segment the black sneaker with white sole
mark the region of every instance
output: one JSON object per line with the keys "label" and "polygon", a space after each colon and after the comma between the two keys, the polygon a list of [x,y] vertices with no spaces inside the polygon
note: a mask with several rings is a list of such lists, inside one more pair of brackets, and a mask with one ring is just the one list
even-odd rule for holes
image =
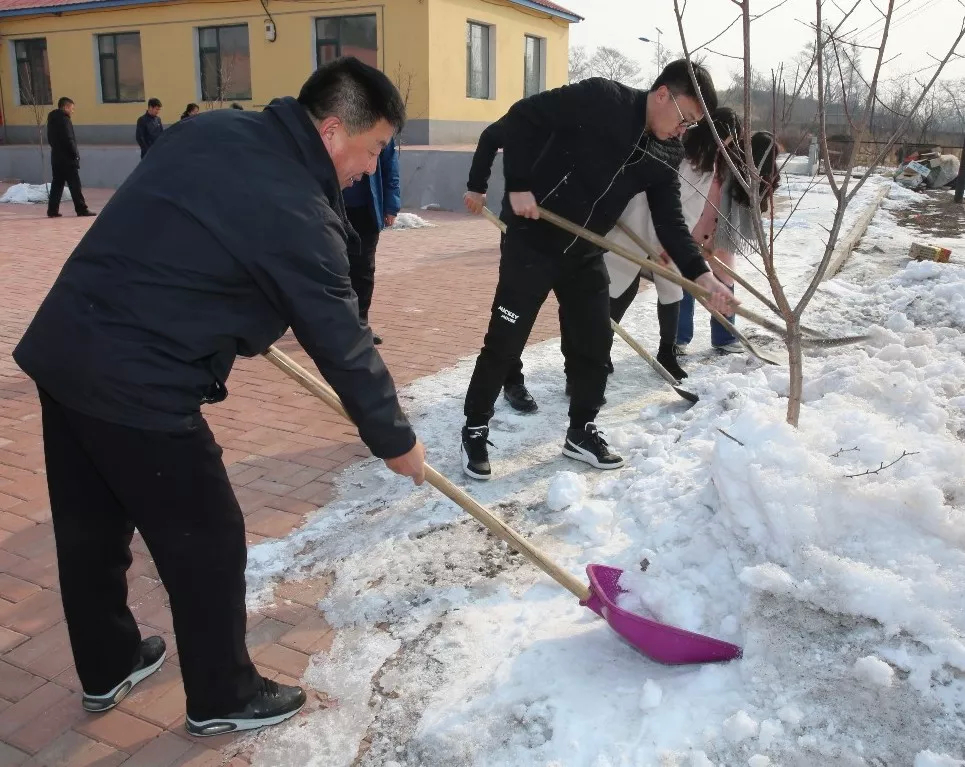
{"label": "black sneaker with white sole", "polygon": [[465,425],[462,430],[461,446],[460,450],[463,470],[466,475],[477,480],[489,480],[491,476],[491,468],[488,453],[488,446],[493,444],[488,441],[489,427],[485,426],[470,427]]}
{"label": "black sneaker with white sole", "polygon": [[611,452],[605,439],[594,423],[590,422],[583,429],[569,428],[562,451],[564,455],[584,462],[599,469],[607,470],[621,468],[624,464],[623,458],[616,454]]}
{"label": "black sneaker with white sole", "polygon": [[158,636],[152,636],[142,641],[139,650],[140,655],[131,673],[109,692],[101,695],[94,695],[84,692],[82,698],[82,705],[85,710],[92,713],[99,713],[111,710],[126,697],[129,692],[139,683],[159,669],[166,656],[166,646],[164,640]]}
{"label": "black sneaker with white sole", "polygon": [[306,694],[301,687],[280,684],[262,677],[260,689],[243,710],[221,717],[199,720],[186,717],[185,725],[188,732],[193,736],[204,737],[259,728],[278,724],[292,717],[302,708],[306,701]]}

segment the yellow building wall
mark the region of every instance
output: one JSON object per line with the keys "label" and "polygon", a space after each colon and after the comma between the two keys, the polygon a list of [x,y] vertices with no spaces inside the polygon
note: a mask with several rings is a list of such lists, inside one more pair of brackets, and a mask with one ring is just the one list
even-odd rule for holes
{"label": "yellow building wall", "polygon": [[[77,126],[132,126],[145,107],[143,103],[107,104],[100,102],[96,34],[114,32],[139,31],[146,98],[157,97],[163,102],[162,119],[166,124],[177,120],[188,101],[201,104],[196,29],[201,26],[248,23],[253,98],[241,105],[258,108],[277,96],[294,95],[315,66],[314,19],[324,16],[373,13],[377,16],[380,66],[407,96],[409,120],[449,121],[487,123],[499,118],[523,93],[524,34],[546,39],[546,88],[552,88],[567,82],[568,22],[498,0],[388,0],[379,4],[357,0],[266,0],[277,29],[276,42],[267,42],[264,32],[265,11],[258,0],[187,1],[180,3],[24,17],[0,18],[0,80],[4,121],[11,126],[31,126],[35,120],[33,108],[18,104],[13,42],[19,38],[46,37],[53,101],[66,94],[76,102],[74,121]],[[466,26],[468,19],[494,25],[496,43],[496,90],[494,100],[471,99],[466,97]]]}
{"label": "yellow building wall", "polygon": [[424,116],[428,111],[428,7],[425,0],[395,0],[380,4],[360,2],[316,2],[272,0],[267,4],[276,25],[276,41],[266,41],[263,27],[266,15],[258,0],[214,0],[62,14],[0,19],[0,79],[2,83],[4,120],[10,125],[31,125],[34,121],[33,108],[17,104],[17,83],[12,50],[15,39],[46,37],[53,101],[65,95],[75,100],[75,125],[132,125],[145,108],[143,103],[107,104],[100,102],[96,34],[135,31],[140,32],[145,98],[157,97],[163,102],[162,121],[175,122],[188,102],[201,103],[196,29],[201,26],[248,23],[253,98],[240,102],[245,108],[262,106],[276,96],[294,95],[315,66],[314,21],[318,17],[373,13],[377,16],[380,66],[393,81],[400,74],[408,85],[410,116]]}
{"label": "yellow building wall", "polygon": [[[429,36],[433,43],[428,57],[431,76],[429,119],[491,122],[501,117],[524,93],[524,55],[526,34],[546,40],[546,62],[545,85],[548,89],[566,84],[568,77],[568,43],[569,25],[566,21],[518,6],[505,3],[474,0],[428,0],[430,4],[429,19]],[[495,34],[495,99],[467,98],[466,91],[467,51],[466,46],[466,26],[469,20],[491,25]]]}

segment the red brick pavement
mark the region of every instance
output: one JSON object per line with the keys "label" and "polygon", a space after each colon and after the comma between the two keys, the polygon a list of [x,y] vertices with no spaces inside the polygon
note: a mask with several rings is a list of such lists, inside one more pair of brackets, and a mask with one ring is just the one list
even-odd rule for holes
{"label": "red brick pavement", "polygon": [[[95,717],[82,711],[60,602],[53,537],[45,480],[38,402],[34,388],[9,355],[70,251],[91,222],[73,217],[66,206],[64,218],[48,221],[41,206],[4,205],[0,207],[0,541],[0,765],[168,767],[172,765],[247,765],[243,742],[231,737],[194,741],[183,732],[184,697],[175,654],[156,675],[144,683],[114,711]],[[352,426],[330,412],[263,360],[240,360],[231,377],[227,401],[207,410],[245,516],[249,544],[285,536],[332,498],[336,474],[368,454]],[[379,250],[377,285],[371,321],[387,340],[381,352],[399,385],[448,367],[479,348],[496,277],[496,233],[488,222],[456,214],[426,213],[437,228],[384,233]],[[301,678],[312,654],[328,651],[334,636],[316,606],[331,585],[329,579],[278,585],[275,605],[250,615],[248,643],[257,666],[268,676],[289,682]],[[143,542],[136,537],[129,579],[131,606],[144,632],[161,633],[174,648],[167,596]],[[551,300],[537,323],[533,341],[556,335],[555,306]],[[110,192],[93,189],[85,193],[95,210],[105,204]],[[292,338],[286,337],[279,346],[308,363]],[[312,706],[326,706],[327,696],[316,690]]]}

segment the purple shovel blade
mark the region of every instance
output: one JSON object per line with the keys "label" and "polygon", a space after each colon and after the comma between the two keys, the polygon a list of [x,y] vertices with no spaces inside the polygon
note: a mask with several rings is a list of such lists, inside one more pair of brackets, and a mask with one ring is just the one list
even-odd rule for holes
{"label": "purple shovel blade", "polygon": [[666,664],[693,664],[726,661],[741,657],[743,651],[739,646],[635,615],[619,607],[616,603],[617,595],[624,592],[618,582],[623,570],[591,563],[586,569],[590,582],[591,598],[580,603],[589,608],[605,619],[612,629],[639,651],[656,661]]}

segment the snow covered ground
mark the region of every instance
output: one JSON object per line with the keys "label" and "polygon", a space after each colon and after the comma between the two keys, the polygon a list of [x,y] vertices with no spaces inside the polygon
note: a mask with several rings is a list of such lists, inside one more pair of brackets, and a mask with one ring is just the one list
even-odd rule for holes
{"label": "snow covered ground", "polygon": [[[737,355],[720,357],[698,352],[683,361],[701,401],[690,409],[624,343],[614,341],[615,372],[599,422],[628,461],[623,470],[602,474],[559,455],[567,418],[558,344],[553,340],[527,349],[524,371],[540,412],[522,417],[500,402],[492,427],[494,481],[473,484],[459,473],[458,446],[462,398],[473,360],[408,386],[403,399],[435,467],[468,490],[579,577],[588,562],[623,567],[627,604],[639,613],[743,645],[744,658],[724,665],[664,667],[638,654],[572,597],[431,488],[415,490],[372,460],[346,474],[341,497],[286,540],[261,544],[250,551],[250,600],[269,600],[274,581],[332,572],[336,585],[319,607],[338,632],[331,653],[315,657],[305,677],[339,702],[259,737],[254,765],[300,765],[638,767],[875,765],[929,767],[965,765],[965,337],[965,266],[905,263],[913,233],[899,228],[888,211],[914,195],[895,186],[848,266],[817,293],[805,323],[838,335],[869,330],[867,344],[807,354],[800,429],[785,425],[787,371]],[[778,240],[779,266],[792,295],[800,294],[822,251],[823,226],[831,223],[831,196],[825,184],[811,191]],[[623,324],[649,349],[657,345],[653,291],[639,297]],[[785,217],[807,180],[791,176],[779,212]],[[847,218],[852,222],[885,179],[867,184]],[[694,349],[709,345],[706,318],[698,317]],[[743,325],[754,339],[775,352],[781,346]],[[943,241],[961,258],[965,241]],[[765,285],[745,261],[739,270]]]}

